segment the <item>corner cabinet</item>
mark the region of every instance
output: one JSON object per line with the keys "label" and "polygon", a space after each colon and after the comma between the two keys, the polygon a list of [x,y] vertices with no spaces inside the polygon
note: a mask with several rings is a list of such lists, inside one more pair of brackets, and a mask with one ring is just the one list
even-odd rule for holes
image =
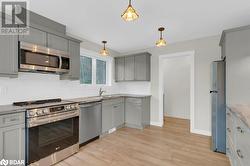
{"label": "corner cabinet", "polygon": [[18,76],[18,36],[16,35],[1,35],[0,38],[0,77],[7,77],[14,78]]}
{"label": "corner cabinet", "polygon": [[80,42],[73,41],[69,40],[68,45],[69,54],[70,58],[70,69],[69,73],[65,74],[63,74],[59,77],[63,80],[66,79],[75,80],[79,80],[80,78]]}
{"label": "corner cabinet", "polygon": [[127,97],[125,100],[125,126],[133,128],[143,129],[146,126],[150,125],[150,97],[135,98],[131,97]]}
{"label": "corner cabinet", "polygon": [[124,103],[124,99],[122,96],[121,98],[117,98],[113,99],[105,100],[102,102],[102,133],[106,133],[111,129],[115,128],[119,128],[123,126],[125,121],[125,116]]}
{"label": "corner cabinet", "polygon": [[250,165],[250,128],[245,125],[242,121],[234,112],[230,111],[230,109],[227,109],[227,134],[226,141],[227,145],[226,149],[226,153],[229,158],[231,165],[232,166],[246,166]]}
{"label": "corner cabinet", "polygon": [[26,113],[22,112],[21,113],[9,114],[0,116],[0,158],[3,159],[3,158],[7,160],[25,160],[25,114]]}
{"label": "corner cabinet", "polygon": [[123,57],[116,57],[115,60],[115,78],[116,82],[129,81],[150,81],[150,72],[151,66],[150,68],[151,58],[151,54],[144,52],[145,53],[133,54],[135,55],[130,55]]}

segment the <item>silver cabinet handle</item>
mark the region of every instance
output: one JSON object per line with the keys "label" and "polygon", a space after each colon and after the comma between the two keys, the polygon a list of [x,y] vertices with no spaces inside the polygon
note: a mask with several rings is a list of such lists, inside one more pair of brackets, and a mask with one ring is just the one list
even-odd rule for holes
{"label": "silver cabinet handle", "polygon": [[238,149],[237,151],[237,155],[241,158],[243,158],[244,157],[241,152],[242,151]]}
{"label": "silver cabinet handle", "polygon": [[237,129],[239,132],[244,133],[244,132],[240,126],[238,126]]}

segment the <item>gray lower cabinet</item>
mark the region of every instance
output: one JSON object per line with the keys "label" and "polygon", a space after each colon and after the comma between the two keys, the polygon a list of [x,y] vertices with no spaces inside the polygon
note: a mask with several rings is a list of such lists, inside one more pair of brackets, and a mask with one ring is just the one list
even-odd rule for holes
{"label": "gray lower cabinet", "polygon": [[16,35],[1,35],[0,38],[0,76],[3,77],[17,77],[18,75],[18,36]]}
{"label": "gray lower cabinet", "polygon": [[227,133],[226,141],[227,145],[226,152],[232,166],[248,166],[250,163],[250,128],[247,127],[238,117],[234,112],[231,112],[228,108],[227,110]]}
{"label": "gray lower cabinet", "polygon": [[127,97],[125,100],[125,125],[128,127],[138,128],[141,129],[148,125],[150,125],[150,97],[138,98]]}
{"label": "gray lower cabinet", "polygon": [[23,113],[9,114],[0,116],[0,158],[3,159],[3,158],[9,160],[9,159],[14,160],[25,160],[25,131],[24,116],[25,112],[21,112]]}
{"label": "gray lower cabinet", "polygon": [[113,128],[117,128],[122,127],[125,121],[124,118],[124,98],[115,98],[117,99],[104,100],[102,103],[102,133],[106,133],[107,132],[111,129]]}
{"label": "gray lower cabinet", "polygon": [[30,27],[29,32],[29,34],[27,35],[19,35],[19,41],[21,41],[29,43],[35,44],[46,47],[47,45],[47,44],[46,40],[47,36],[46,32],[40,30],[35,28]]}
{"label": "gray lower cabinet", "polygon": [[126,81],[150,81],[150,64],[151,54],[150,54],[146,52],[145,53],[141,53],[133,55],[129,55],[124,57],[119,57],[115,58],[115,79],[117,82]]}
{"label": "gray lower cabinet", "polygon": [[70,59],[70,69],[69,73],[61,75],[60,79],[61,78],[62,79],[79,80],[80,78],[80,44],[79,42],[71,41],[69,39],[68,46],[69,53]]}
{"label": "gray lower cabinet", "polygon": [[125,65],[125,58],[123,57],[117,57],[119,58],[115,58],[115,80],[118,81],[124,81]]}
{"label": "gray lower cabinet", "polygon": [[47,36],[47,45],[49,48],[53,48],[54,49],[63,51],[68,52],[68,40],[65,38],[52,34],[48,33]]}
{"label": "gray lower cabinet", "polygon": [[102,133],[108,132],[109,130],[113,128],[113,112],[112,105],[107,103],[105,103],[105,100],[102,105]]}

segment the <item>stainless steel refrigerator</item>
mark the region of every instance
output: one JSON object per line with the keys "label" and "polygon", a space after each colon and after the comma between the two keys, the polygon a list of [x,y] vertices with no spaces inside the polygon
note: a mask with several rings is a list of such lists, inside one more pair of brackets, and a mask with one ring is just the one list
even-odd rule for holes
{"label": "stainless steel refrigerator", "polygon": [[212,61],[211,74],[212,79],[211,86],[211,92],[210,90],[212,101],[212,150],[216,152],[225,153],[226,151],[226,114],[225,85],[225,72],[226,61],[214,61],[213,63]]}

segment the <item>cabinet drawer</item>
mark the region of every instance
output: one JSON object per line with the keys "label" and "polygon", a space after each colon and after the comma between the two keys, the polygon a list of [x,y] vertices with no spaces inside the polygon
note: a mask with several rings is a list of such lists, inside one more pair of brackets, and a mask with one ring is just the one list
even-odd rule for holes
{"label": "cabinet drawer", "polygon": [[142,105],[142,99],[140,98],[126,98],[126,102],[132,103],[138,105]]}
{"label": "cabinet drawer", "polygon": [[20,112],[22,113],[10,114],[0,116],[0,127],[4,127],[13,125],[20,124],[24,123],[25,119],[25,114],[24,112]]}
{"label": "cabinet drawer", "polygon": [[236,138],[237,136],[236,152],[239,159],[243,166],[248,165],[249,165],[250,161],[250,130],[239,118],[237,121],[237,131]]}
{"label": "cabinet drawer", "polygon": [[105,100],[103,102],[104,105],[114,105],[122,103],[124,103],[124,98],[122,97],[118,98],[116,98]]}

